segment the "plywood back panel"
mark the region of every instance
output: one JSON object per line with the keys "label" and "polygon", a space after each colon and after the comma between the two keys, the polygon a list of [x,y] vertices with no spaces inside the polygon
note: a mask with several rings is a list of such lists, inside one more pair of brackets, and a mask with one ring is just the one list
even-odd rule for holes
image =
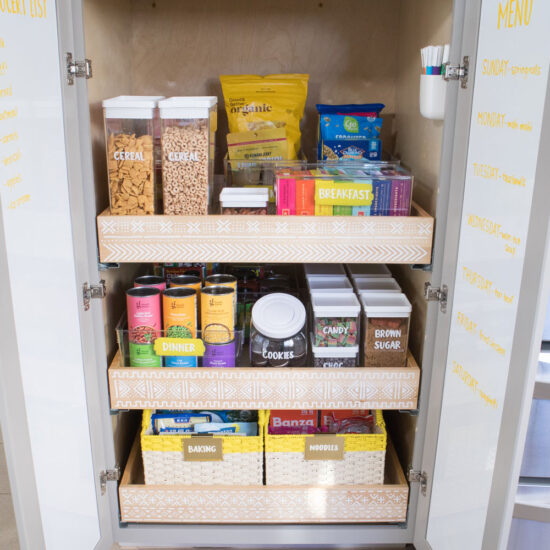
{"label": "plywood back panel", "polygon": [[[397,60],[399,1],[353,0],[232,0],[202,0],[198,2],[186,0],[138,0],[133,3],[132,67],[133,81],[132,93],[138,94],[189,95],[218,95],[220,110],[218,152],[223,155],[227,128],[219,79],[220,74],[265,74],[285,72],[310,73],[310,81],[303,135],[304,149],[310,158],[315,158],[315,104],[319,102],[346,103],[382,101],[387,105],[386,113],[394,113]],[[391,119],[386,128],[391,132]]]}

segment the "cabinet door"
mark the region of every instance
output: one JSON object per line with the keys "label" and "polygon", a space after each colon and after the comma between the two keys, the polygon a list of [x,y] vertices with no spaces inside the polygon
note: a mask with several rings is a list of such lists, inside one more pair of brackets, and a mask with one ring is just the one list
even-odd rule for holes
{"label": "cabinet door", "polygon": [[434,377],[444,379],[438,389],[432,384],[427,433],[422,466],[429,476],[426,497],[420,496],[416,532],[416,547],[438,550],[505,549],[526,429],[548,293],[548,273],[544,257],[548,247],[548,160],[544,155],[550,144],[550,112],[548,89],[550,3],[539,0],[512,1],[486,0],[465,3],[462,52],[455,51],[453,61],[471,56],[467,90],[458,89],[458,104],[452,165],[451,194],[463,188],[461,200],[450,201],[445,250],[436,282],[449,285],[449,302],[446,313],[438,313],[434,360]]}
{"label": "cabinet door", "polygon": [[[80,101],[86,90],[84,79],[78,79],[69,87],[66,75],[66,51],[78,58],[84,47],[74,39],[83,36],[78,2],[41,0],[0,3],[0,190],[1,212],[0,275],[4,288],[2,294],[12,300],[2,302],[2,322],[14,339],[6,339],[7,354],[3,353],[0,385],[10,401],[10,407],[0,407],[22,547],[62,550],[111,548],[112,538],[108,498],[101,495],[98,473],[107,467],[102,439],[93,407],[99,405],[99,400],[88,403],[85,387],[86,373],[93,372],[96,378],[98,367],[90,335],[99,303],[86,312],[83,307],[82,283],[98,281],[95,245],[84,241],[81,190],[90,152],[80,148],[79,131],[88,131],[82,125],[79,109],[83,104],[87,120],[87,104]],[[28,439],[28,452],[23,454],[20,440]]]}

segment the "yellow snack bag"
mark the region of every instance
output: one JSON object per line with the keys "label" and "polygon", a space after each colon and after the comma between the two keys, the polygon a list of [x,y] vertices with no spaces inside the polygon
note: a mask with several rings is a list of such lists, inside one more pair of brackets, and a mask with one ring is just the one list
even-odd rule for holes
{"label": "yellow snack bag", "polygon": [[274,128],[265,130],[231,133],[227,135],[228,155],[231,160],[287,160],[288,150],[285,128]]}
{"label": "yellow snack bag", "polygon": [[229,125],[230,133],[263,130],[277,128],[284,128],[286,133],[288,152],[287,160],[295,160],[300,149],[300,122],[304,112],[309,75],[305,74],[280,74],[267,76],[249,75],[224,75],[220,76]]}

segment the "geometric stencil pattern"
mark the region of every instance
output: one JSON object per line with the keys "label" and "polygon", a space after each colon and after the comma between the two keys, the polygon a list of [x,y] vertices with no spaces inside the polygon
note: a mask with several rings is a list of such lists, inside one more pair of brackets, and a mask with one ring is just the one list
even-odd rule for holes
{"label": "geometric stencil pattern", "polygon": [[278,262],[418,263],[430,263],[434,219],[415,206],[418,215],[407,217],[347,217],[343,218],[298,216],[163,216],[111,216],[108,209],[97,218],[100,258],[101,262],[163,262],[186,261],[214,262],[233,261]]}
{"label": "geometric stencil pattern", "polygon": [[297,368],[148,368],[120,367],[120,355],[116,356],[109,370],[109,381],[111,405],[112,409],[279,409],[359,409],[363,408],[384,409],[416,409],[420,378],[420,370],[409,352],[407,368],[349,368],[331,369]]}
{"label": "geometric stencil pattern", "polygon": [[180,486],[119,486],[121,518],[123,522],[157,523],[336,523],[405,522],[409,490],[406,485],[331,487],[261,487],[255,488],[225,487],[213,488],[209,487],[191,488]]}

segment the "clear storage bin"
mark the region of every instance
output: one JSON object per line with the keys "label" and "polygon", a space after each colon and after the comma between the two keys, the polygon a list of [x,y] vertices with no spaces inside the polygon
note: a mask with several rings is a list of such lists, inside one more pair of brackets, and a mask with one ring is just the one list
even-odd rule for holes
{"label": "clear storage bin", "polygon": [[365,314],[364,330],[365,352],[365,367],[382,367],[389,368],[406,366],[411,308],[411,305],[404,294],[390,293],[381,293],[379,294],[362,294],[361,299]]}
{"label": "clear storage bin", "polygon": [[155,162],[154,139],[156,128],[156,116],[158,100],[161,96],[120,96],[103,101],[109,193],[111,214],[118,215],[140,215],[155,214],[157,210],[155,204]]}
{"label": "clear storage bin", "polygon": [[307,282],[310,293],[328,293],[353,292],[353,287],[347,276],[332,276],[322,277],[315,277],[307,278]]}
{"label": "clear storage bin", "polygon": [[207,215],[214,175],[214,146],[217,121],[217,98],[212,95],[202,97],[173,97],[159,102],[163,180],[163,201],[165,214],[182,215]]}
{"label": "clear storage bin", "polygon": [[359,366],[359,346],[343,347],[318,347],[314,345],[314,337],[311,333],[311,340],[313,360],[313,366],[316,368],[353,368]]}
{"label": "clear storage bin", "polygon": [[391,278],[378,278],[374,277],[362,278],[359,277],[354,279],[354,286],[358,294],[360,295],[364,293],[401,293],[401,288],[395,279]]}
{"label": "clear storage bin", "polygon": [[221,214],[230,215],[267,215],[268,211],[269,193],[267,188],[262,189],[246,188],[224,188],[220,194],[220,198]]}
{"label": "clear storage bin", "polygon": [[349,275],[352,280],[358,278],[391,278],[392,275],[388,267],[384,264],[347,264],[347,268]]}
{"label": "clear storage bin", "polygon": [[359,326],[361,306],[355,294],[351,293],[312,293],[311,300],[313,315],[313,323],[314,345],[321,347],[353,347],[358,344],[359,336]]}
{"label": "clear storage bin", "polygon": [[307,358],[306,315],[305,306],[295,297],[288,294],[274,293],[261,298],[254,304],[251,314],[250,355],[252,367],[301,367],[305,365]]}
{"label": "clear storage bin", "polygon": [[304,267],[305,274],[307,278],[314,277],[319,277],[346,276],[346,272],[342,264],[313,264],[305,264]]}

